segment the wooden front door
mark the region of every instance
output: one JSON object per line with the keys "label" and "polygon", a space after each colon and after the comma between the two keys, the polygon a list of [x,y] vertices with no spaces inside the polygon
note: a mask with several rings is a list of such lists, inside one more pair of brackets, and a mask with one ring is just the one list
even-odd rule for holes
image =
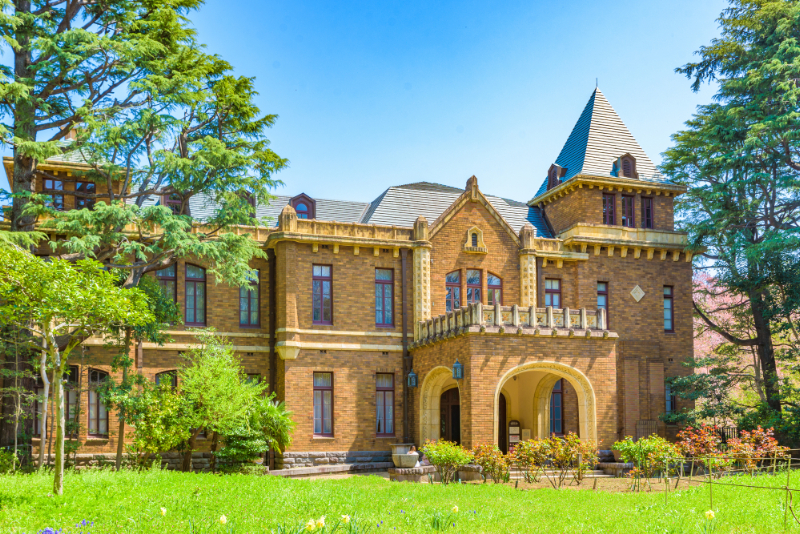
{"label": "wooden front door", "polygon": [[504,454],[508,454],[508,443],[507,434],[508,428],[506,420],[507,420],[507,405],[505,396],[501,393],[499,396],[498,425],[498,446]]}
{"label": "wooden front door", "polygon": [[448,390],[442,393],[440,400],[440,435],[442,439],[460,444],[460,406],[459,391],[457,387]]}

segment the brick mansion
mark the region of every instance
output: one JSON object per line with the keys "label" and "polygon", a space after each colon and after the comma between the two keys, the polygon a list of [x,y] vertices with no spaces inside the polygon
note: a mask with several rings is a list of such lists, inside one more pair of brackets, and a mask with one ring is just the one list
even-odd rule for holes
{"label": "brick mansion", "polygon": [[[320,199],[312,192],[276,197],[269,206],[256,206],[257,217],[269,217],[269,225],[249,229],[268,254],[252,263],[259,276],[249,288],[217,284],[202,260],[183,259],[156,274],[165,292],[176,300],[185,324],[168,327],[171,341],[163,345],[141,343],[135,352],[135,370],[154,380],[174,379],[183,352],[194,346],[193,328],[210,327],[229,339],[250,376],[265,381],[294,414],[293,444],[276,460],[277,468],[387,457],[393,444],[447,438],[468,447],[493,442],[506,451],[516,440],[574,432],[606,449],[623,437],[658,433],[671,439],[678,430],[661,422],[659,415],[689,405],[671,395],[665,379],[692,372],[681,363],[693,356],[692,307],[692,257],[685,234],[674,231],[673,200],[686,189],[665,179],[656,168],[599,89],[594,91],[550,169],[533,169],[532,189],[517,201],[491,195],[491,180],[470,177],[462,189],[424,181],[390,187],[371,202]],[[72,414],[80,418],[81,453],[113,453],[118,439],[115,414],[106,409],[91,387],[110,374],[112,351],[99,340],[88,339],[74,362],[69,380],[83,385],[68,396]],[[61,157],[40,164],[62,180],[41,180],[36,189],[50,193],[62,209],[89,207],[58,191],[93,190],[95,185],[81,178],[85,165]],[[192,197],[190,214],[198,221],[215,206],[211,199]],[[170,203],[167,194],[155,201]]]}

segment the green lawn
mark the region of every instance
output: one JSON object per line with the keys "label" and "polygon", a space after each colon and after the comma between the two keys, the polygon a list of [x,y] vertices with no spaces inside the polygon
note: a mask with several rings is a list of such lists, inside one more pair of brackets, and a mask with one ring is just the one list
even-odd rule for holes
{"label": "green lawn", "polygon": [[[269,533],[285,522],[293,525],[325,515],[328,526],[343,514],[359,515],[362,527],[370,523],[373,532],[432,532],[431,521],[435,512],[449,513],[455,504],[460,508],[448,533],[549,533],[610,532],[705,533],[705,513],[709,508],[709,488],[694,488],[670,494],[667,506],[661,493],[616,493],[546,489],[531,491],[515,490],[512,486],[478,485],[439,485],[395,483],[373,476],[334,480],[289,480],[268,476],[216,476],[157,471],[143,473],[94,471],[67,475],[64,497],[50,497],[51,477],[35,475],[0,476],[0,533],[31,534],[50,526],[67,532],[116,533]],[[714,486],[715,533],[783,532],[785,493],[781,491]],[[742,482],[766,486],[783,486],[786,482],[786,474],[777,476],[743,477]],[[95,522],[92,528],[74,528],[82,520]],[[800,532],[800,527],[790,518],[789,532]],[[229,520],[223,527],[218,521],[222,514]],[[793,474],[796,480],[800,486],[800,473]],[[795,498],[800,510],[800,494]]]}

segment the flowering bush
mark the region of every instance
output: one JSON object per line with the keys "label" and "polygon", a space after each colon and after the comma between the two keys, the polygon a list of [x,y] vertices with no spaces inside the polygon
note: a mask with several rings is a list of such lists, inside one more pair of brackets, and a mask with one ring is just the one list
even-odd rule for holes
{"label": "flowering bush", "polygon": [[494,483],[509,481],[509,471],[511,460],[510,455],[505,455],[495,444],[483,444],[476,446],[473,450],[474,462],[481,467],[485,477],[491,477]]}
{"label": "flowering bush", "polygon": [[779,446],[777,441],[773,436],[774,432],[772,428],[765,430],[759,426],[754,431],[741,431],[739,438],[735,438],[728,440],[728,455],[742,466],[751,471],[762,461],[770,459],[785,458],[788,450],[787,447]]}
{"label": "flowering bush", "polygon": [[455,443],[444,440],[439,440],[435,442],[429,440],[423,445],[421,449],[430,462],[436,469],[440,477],[442,484],[447,484],[452,481],[460,467],[467,465],[473,458],[473,454]]}
{"label": "flowering bush", "polygon": [[720,447],[722,441],[716,426],[703,425],[699,428],[688,427],[677,434],[679,439],[676,443],[677,450],[685,456],[694,459],[711,470],[722,471],[730,468],[734,463],[731,458],[725,455]]}

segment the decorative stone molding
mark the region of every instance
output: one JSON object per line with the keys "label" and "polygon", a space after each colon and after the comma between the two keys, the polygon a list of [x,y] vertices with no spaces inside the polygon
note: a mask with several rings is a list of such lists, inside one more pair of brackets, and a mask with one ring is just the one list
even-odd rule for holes
{"label": "decorative stone molding", "polygon": [[610,190],[617,189],[621,191],[625,189],[651,195],[676,196],[686,192],[687,188],[685,186],[664,182],[645,181],[637,179],[621,177],[578,175],[548,190],[529,201],[528,205],[546,204],[577,189],[585,187],[592,189],[596,187],[601,190],[605,188]]}
{"label": "decorative stone molding", "polygon": [[285,360],[293,359],[297,358],[300,350],[363,351],[376,352],[398,352],[402,351],[402,345],[389,345],[350,343],[312,342],[288,341],[279,341],[276,346],[276,350],[281,358]]}
{"label": "decorative stone molding", "polygon": [[[413,251],[413,284],[414,316],[415,324],[418,325],[422,321],[427,321],[431,318],[430,257],[430,249],[426,247],[415,247]],[[415,326],[415,334],[414,338],[417,339],[419,331]]]}
{"label": "decorative stone molding", "polygon": [[300,347],[295,345],[287,345],[288,342],[282,341],[277,343],[276,347],[279,357],[283,360],[296,360],[299,354]]}
{"label": "decorative stone molding", "polygon": [[488,249],[485,244],[482,230],[476,226],[472,226],[467,232],[465,241],[463,245],[463,251],[467,253],[482,254],[488,254]]}

